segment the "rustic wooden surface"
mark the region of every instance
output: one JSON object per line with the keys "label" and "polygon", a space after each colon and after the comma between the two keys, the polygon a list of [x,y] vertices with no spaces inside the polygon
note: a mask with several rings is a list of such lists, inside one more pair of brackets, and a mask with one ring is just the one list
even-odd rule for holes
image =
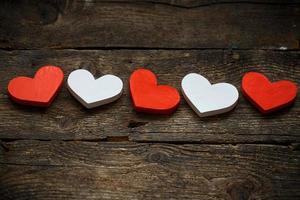
{"label": "rustic wooden surface", "polygon": [[[159,82],[180,88],[180,82],[184,75],[190,72],[198,72],[206,75],[212,83],[227,81],[234,84],[239,89],[243,73],[254,70],[265,73],[271,80],[290,79],[300,85],[300,2],[279,0],[146,0],[142,1],[128,0],[73,0],[15,1],[5,0],[0,2],[0,199],[205,199],[300,199],[300,110],[298,97],[294,105],[269,116],[263,116],[241,96],[237,107],[231,112],[218,116],[199,119],[182,97],[179,109],[171,116],[156,116],[136,113],[132,108],[128,87],[128,77],[135,68],[142,66],[153,70],[158,76]],[[66,77],[73,69],[86,68],[98,76],[109,73],[120,76],[125,84],[124,96],[114,103],[88,111],[70,95],[65,86],[49,109],[34,108],[18,105],[9,100],[6,87],[10,79],[19,75],[32,76],[39,67],[46,64],[61,65]]]}
{"label": "rustic wooden surface", "polygon": [[300,15],[299,4],[292,2],[287,4],[282,1],[272,1],[264,0],[265,4],[255,2],[253,3],[229,3],[234,1],[222,1],[209,5],[209,1],[170,0],[154,1],[95,1],[86,0],[68,1],[39,1],[22,1],[17,4],[7,3],[1,3],[2,17],[3,22],[0,28],[0,47],[9,49],[22,48],[27,49],[48,47],[53,48],[107,48],[111,47],[134,48],[239,48],[246,49],[253,48],[278,49],[282,48],[299,49]]}
{"label": "rustic wooden surface", "polygon": [[[188,50],[179,51],[153,50],[114,50],[110,51],[96,50],[40,50],[26,51],[3,51],[0,55],[0,63],[6,63],[6,65],[0,68],[0,83],[4,86],[1,90],[0,107],[0,128],[0,137],[6,139],[33,139],[92,140],[104,139],[111,136],[127,136],[131,141],[188,142],[219,143],[281,143],[300,142],[299,127],[300,110],[298,97],[295,105],[270,116],[263,116],[241,95],[238,106],[232,112],[219,116],[204,118],[199,118],[182,98],[180,107],[174,115],[168,116],[156,116],[145,114],[138,114],[133,110],[128,88],[128,78],[131,72],[138,66],[144,66],[156,72],[161,83],[172,85],[179,89],[181,80],[188,72],[197,72],[205,74],[212,82],[228,81],[239,88],[243,73],[253,70],[263,72],[276,81],[283,78],[294,80],[300,86],[300,52],[258,51]],[[120,77],[124,82],[125,91],[121,99],[111,104],[91,110],[87,110],[70,95],[65,86],[51,107],[47,109],[34,109],[14,104],[9,100],[5,87],[11,78],[19,74],[30,76],[41,66],[48,63],[62,66],[66,76],[74,69],[85,68],[91,71],[97,76],[107,73],[112,73]]]}
{"label": "rustic wooden surface", "polygon": [[138,199],[282,199],[300,198],[299,185],[299,146],[263,145],[202,145],[188,144],[184,145],[162,144],[112,143],[41,141],[17,141],[8,143],[7,150],[0,150],[1,166],[0,194],[5,199]]}

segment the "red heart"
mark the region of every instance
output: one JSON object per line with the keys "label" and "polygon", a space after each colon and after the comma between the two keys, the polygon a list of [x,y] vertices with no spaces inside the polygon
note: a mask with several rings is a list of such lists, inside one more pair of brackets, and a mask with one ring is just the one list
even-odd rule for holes
{"label": "red heart", "polygon": [[9,82],[8,89],[9,94],[12,99],[16,102],[21,104],[37,106],[45,107],[49,106],[58,92],[62,84],[63,80],[63,74],[62,70],[58,67],[54,66],[44,66],[39,69],[36,73],[34,78],[22,77],[17,77],[13,79]]}
{"label": "red heart", "polygon": [[175,88],[165,85],[157,85],[157,80],[155,74],[148,70],[144,69],[138,69],[131,74],[130,79],[130,90],[135,110],[137,111],[156,114],[169,114],[175,111],[179,104],[180,100],[180,96],[178,92]]}
{"label": "red heart", "polygon": [[255,72],[250,72],[245,74],[243,78],[241,87],[245,97],[249,99],[262,113],[269,113],[277,110],[290,104],[295,100],[297,93],[297,85],[290,81],[284,80],[272,83],[263,74]]}

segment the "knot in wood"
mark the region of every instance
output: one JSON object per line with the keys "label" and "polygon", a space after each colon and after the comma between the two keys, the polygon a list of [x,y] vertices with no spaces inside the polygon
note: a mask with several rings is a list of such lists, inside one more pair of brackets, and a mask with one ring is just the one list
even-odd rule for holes
{"label": "knot in wood", "polygon": [[150,162],[158,163],[162,163],[168,161],[168,156],[167,154],[163,152],[155,151],[156,152],[152,152],[148,154],[147,159]]}
{"label": "knot in wood", "polygon": [[40,23],[44,25],[51,24],[55,23],[57,19],[59,14],[59,10],[56,5],[54,5],[49,2],[40,2],[38,6],[39,10]]}
{"label": "knot in wood", "polygon": [[253,199],[250,197],[254,195],[253,194],[255,189],[255,183],[248,179],[243,179],[245,180],[237,180],[232,183],[229,184],[227,190],[227,192],[230,196],[232,200],[244,200]]}

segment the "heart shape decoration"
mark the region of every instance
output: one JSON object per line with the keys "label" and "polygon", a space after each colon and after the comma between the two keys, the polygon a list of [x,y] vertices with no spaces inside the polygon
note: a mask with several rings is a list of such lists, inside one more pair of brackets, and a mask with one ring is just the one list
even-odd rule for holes
{"label": "heart shape decoration", "polygon": [[260,73],[254,72],[247,72],[243,77],[241,87],[242,91],[244,95],[261,113],[266,114],[275,111],[284,107],[292,103],[295,99],[297,95],[297,88],[296,84],[292,82],[287,80],[283,80],[275,82],[270,82],[267,77]]}
{"label": "heart shape decoration", "polygon": [[237,103],[239,96],[238,89],[237,91],[236,87],[228,83],[223,83],[211,84],[206,78],[199,74],[194,73],[190,73],[183,78],[181,84],[183,95],[188,103],[192,108],[200,117],[204,117],[208,116],[215,115],[227,112],[234,108]]}
{"label": "heart shape decoration", "polygon": [[96,79],[94,77],[90,72],[84,69],[79,69],[70,73],[67,82],[67,86],[71,94],[81,103],[87,108],[92,108],[106,104],[114,101],[121,97],[123,89],[123,84],[122,80],[118,77],[113,75],[108,74]]}
{"label": "heart shape decoration", "polygon": [[35,74],[34,78],[24,77],[17,77],[11,80],[8,85],[8,92],[12,100],[20,104],[44,107],[50,106],[50,105],[54,99],[63,83],[63,79],[64,75],[62,70],[58,67],[54,66],[43,66]]}
{"label": "heart shape decoration", "polygon": [[180,96],[178,92],[175,88],[165,85],[157,85],[157,80],[155,74],[149,70],[145,69],[138,69],[131,74],[130,79],[130,90],[133,102],[134,107],[136,111],[154,114],[170,114],[175,111],[178,106],[180,102]]}

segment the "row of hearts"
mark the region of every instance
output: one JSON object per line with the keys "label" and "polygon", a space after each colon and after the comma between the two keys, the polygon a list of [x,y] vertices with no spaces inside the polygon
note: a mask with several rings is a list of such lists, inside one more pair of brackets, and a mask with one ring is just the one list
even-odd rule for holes
{"label": "row of hearts", "polygon": [[[207,79],[199,74],[191,73],[184,77],[181,84],[183,96],[195,112],[201,117],[219,114],[229,111],[234,108],[237,103],[239,96],[238,90],[232,85],[228,83],[219,83],[211,85]],[[178,92],[175,88],[165,85],[158,85],[155,74],[149,70],[145,69],[137,69],[131,75],[129,81],[131,95],[135,111],[158,114],[169,114],[175,111],[179,104],[180,100],[180,96]],[[38,106],[50,106],[63,82],[63,72],[59,67],[53,66],[44,66],[37,71],[34,78],[22,77],[17,77],[11,80],[8,85],[8,91],[11,99],[18,103],[27,105]],[[269,113],[290,104],[295,100],[297,93],[297,87],[293,82],[284,80],[272,83],[262,74],[255,72],[248,72],[243,76],[241,88],[246,98],[263,113]],[[112,75],[106,75],[97,79],[88,71],[81,68],[70,73],[67,82],[67,87],[72,95],[87,108],[92,108],[112,102],[116,100],[121,96],[123,88],[123,82],[119,77]]]}

